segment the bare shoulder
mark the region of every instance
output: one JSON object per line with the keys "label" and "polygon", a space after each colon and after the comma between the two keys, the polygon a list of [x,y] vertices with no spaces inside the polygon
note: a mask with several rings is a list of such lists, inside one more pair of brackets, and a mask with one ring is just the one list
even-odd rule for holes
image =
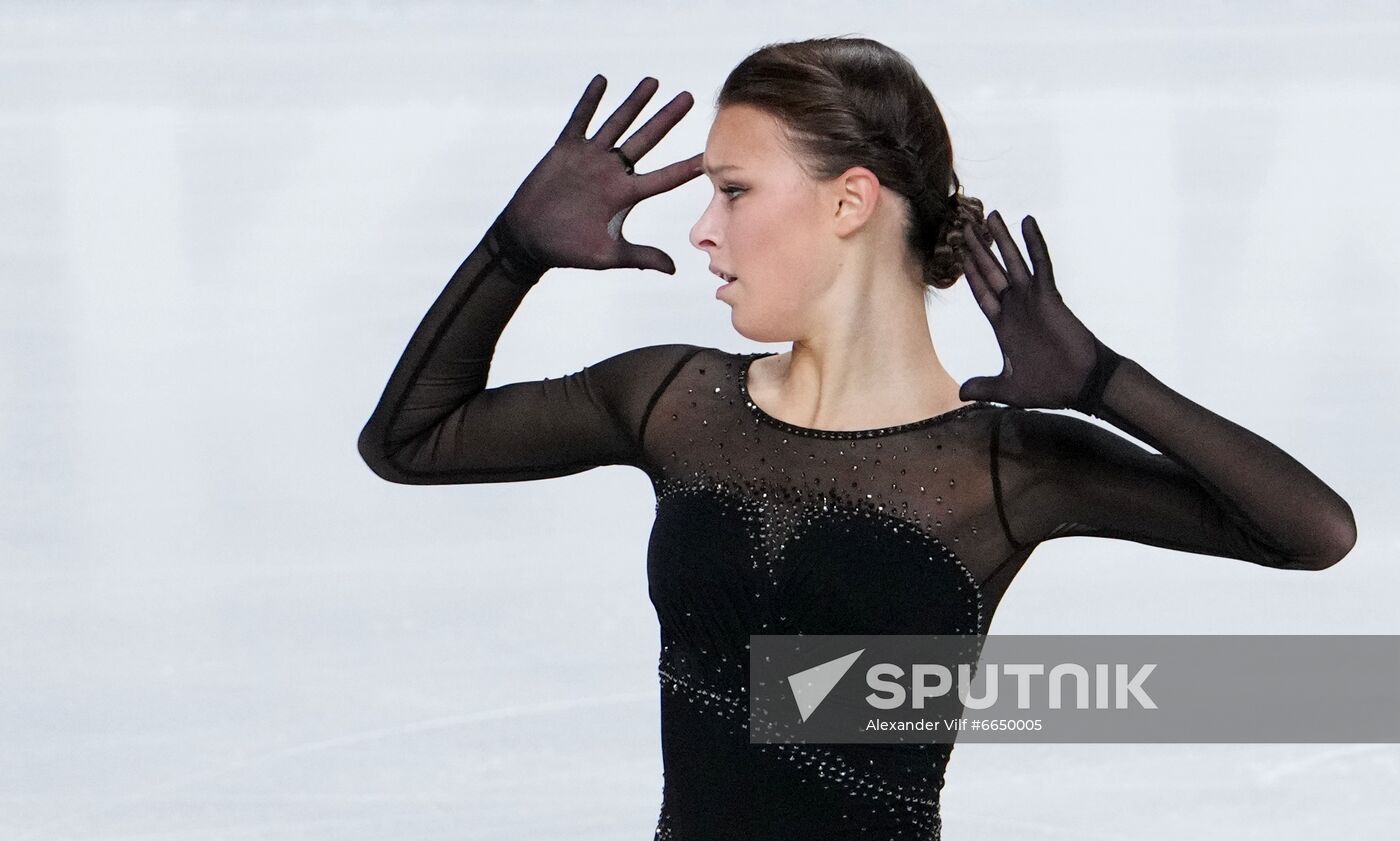
{"label": "bare shoulder", "polygon": [[749,361],[745,376],[745,385],[749,394],[760,399],[766,396],[776,396],[771,394],[775,384],[782,381],[791,359],[791,351],[785,351],[774,355],[758,357]]}

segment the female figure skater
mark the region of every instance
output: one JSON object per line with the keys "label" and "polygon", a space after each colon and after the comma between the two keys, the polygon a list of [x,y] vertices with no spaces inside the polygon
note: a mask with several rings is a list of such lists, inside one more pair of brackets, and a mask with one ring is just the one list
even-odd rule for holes
{"label": "female figure skater", "polygon": [[[1297,461],[1263,438],[1182,396],[1096,339],[1060,298],[1045,242],[1030,216],[1021,225],[1031,264],[1027,265],[1002,219],[956,189],[948,131],[928,89],[903,55],[867,38],[832,38],[764,46],[727,77],[704,153],[642,175],[632,168],[693,105],[684,91],[617,146],[659,83],[646,77],[590,139],[585,134],[607,82],[592,78],[560,134],[443,290],[414,333],[358,443],[361,455],[377,476],[405,484],[506,482],[556,477],[610,464],[635,465],[653,481],[658,505],[648,551],[649,594],[658,615],[664,783],[657,839],[938,839],[939,795],[951,746],[928,744],[749,744],[747,648],[752,634],[983,634],[1007,586],[1038,543],[1071,534],[1110,537],[1292,570],[1323,570],[1347,554],[1356,538],[1348,503]],[[727,282],[717,291],[739,333],[755,341],[793,343],[786,353],[742,353],[678,343],[636,348],[559,378],[484,387],[497,339],[531,287],[552,267],[676,269],[665,252],[625,241],[620,225],[636,202],[684,184],[706,171],[716,191],[690,236]],[[938,362],[926,316],[924,289],[948,287],[964,273],[1004,352],[1003,372],[959,383]],[[1080,417],[1035,410],[1064,408],[1095,415],[1157,449],[1157,454]]]}

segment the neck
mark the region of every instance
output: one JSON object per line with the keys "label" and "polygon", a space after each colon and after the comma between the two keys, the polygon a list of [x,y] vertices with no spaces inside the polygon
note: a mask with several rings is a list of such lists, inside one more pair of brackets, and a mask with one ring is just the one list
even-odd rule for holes
{"label": "neck", "polygon": [[[831,286],[830,300],[823,301],[819,311],[830,314],[816,330],[794,340],[790,352],[772,358],[765,371],[760,372],[750,393],[776,416],[799,425],[827,429],[859,429],[883,427],[925,419],[965,404],[958,396],[960,384],[943,366],[934,347],[917,266],[872,267],[856,276],[840,278]],[[896,279],[876,271],[895,269]]]}

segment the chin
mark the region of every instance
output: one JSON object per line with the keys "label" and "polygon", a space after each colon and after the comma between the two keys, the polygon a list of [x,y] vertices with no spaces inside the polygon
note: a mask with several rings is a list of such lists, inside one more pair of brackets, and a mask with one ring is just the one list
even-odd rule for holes
{"label": "chin", "polygon": [[731,323],[736,332],[745,338],[758,343],[772,343],[792,341],[792,331],[790,325],[775,323],[774,319],[756,318],[742,306],[731,306]]}

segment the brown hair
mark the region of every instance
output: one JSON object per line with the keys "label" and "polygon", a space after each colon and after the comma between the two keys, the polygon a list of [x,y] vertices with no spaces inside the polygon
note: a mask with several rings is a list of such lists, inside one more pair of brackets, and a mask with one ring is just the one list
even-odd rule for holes
{"label": "brown hair", "polygon": [[923,261],[923,280],[929,287],[950,288],[964,272],[957,251],[963,241],[955,220],[968,216],[984,241],[991,243],[991,235],[984,230],[982,201],[964,195],[953,168],[951,139],[935,99],[909,60],[901,53],[877,41],[861,37],[826,37],[764,45],[745,57],[728,75],[717,97],[716,108],[737,104],[753,105],[778,119],[805,172],[815,180],[831,180],[853,166],[868,167],[883,184],[908,199],[907,244]]}

